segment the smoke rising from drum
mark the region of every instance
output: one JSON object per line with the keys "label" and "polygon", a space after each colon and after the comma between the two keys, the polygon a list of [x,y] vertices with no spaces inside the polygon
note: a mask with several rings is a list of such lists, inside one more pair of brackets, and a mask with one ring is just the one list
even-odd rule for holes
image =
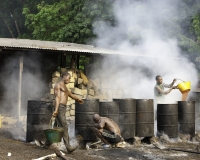
{"label": "smoke rising from drum", "polygon": [[[153,88],[156,82],[154,77],[157,75],[161,75],[165,83],[170,84],[174,78],[179,78],[187,81],[191,81],[193,88],[197,83],[198,78],[197,75],[197,71],[194,64],[191,62],[184,56],[179,48],[178,43],[175,37],[169,36],[170,28],[174,27],[174,23],[171,23],[173,18],[179,17],[179,5],[178,1],[152,1],[117,1],[113,4],[115,19],[116,17],[116,25],[114,26],[106,22],[99,22],[98,26],[93,29],[97,37],[94,44],[99,47],[103,47],[116,50],[122,55],[114,58],[113,56],[105,57],[101,69],[93,74],[99,75],[103,83],[117,84],[119,89],[128,89],[128,98],[154,98]],[[181,99],[181,94],[179,90],[173,90],[170,94],[166,96],[166,102],[171,103]],[[177,84],[182,81],[177,81]],[[131,56],[124,56],[127,54]]]}
{"label": "smoke rising from drum", "polygon": [[[179,0],[173,1],[172,0],[166,1],[157,1],[153,0],[147,1],[134,1],[128,0],[126,1],[116,1],[113,5],[116,22],[115,26],[106,22],[100,21],[98,26],[94,28],[94,31],[97,36],[94,45],[98,47],[103,47],[115,50],[122,55],[117,57],[109,56],[104,56],[102,67],[93,74],[100,77],[102,83],[107,83],[111,85],[116,84],[120,90],[127,90],[126,94],[124,94],[123,98],[152,99],[154,98],[154,87],[156,83],[155,78],[156,75],[162,75],[164,83],[168,84],[172,83],[173,79],[176,78],[191,82],[192,86],[191,90],[197,87],[198,74],[194,64],[183,54],[178,45],[178,42],[176,38],[176,33],[171,33],[171,30],[175,30],[179,31],[173,20],[178,19],[180,15],[180,7],[184,2]],[[170,92],[161,103],[168,103],[166,104],[176,103],[181,100],[182,96],[181,92],[177,89]],[[154,108],[154,112],[156,115],[157,106],[155,102]],[[155,120],[155,135],[157,130],[157,123]],[[174,85],[176,85],[182,81],[178,80]],[[186,11],[185,13],[191,16]],[[189,92],[189,97],[192,95]],[[131,56],[126,56],[128,54]]]}

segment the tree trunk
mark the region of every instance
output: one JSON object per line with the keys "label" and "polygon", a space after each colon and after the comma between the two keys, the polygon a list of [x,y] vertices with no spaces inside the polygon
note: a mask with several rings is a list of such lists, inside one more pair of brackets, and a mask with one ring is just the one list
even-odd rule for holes
{"label": "tree trunk", "polygon": [[15,14],[12,14],[10,11],[10,15],[13,15],[13,21],[14,19],[15,24],[18,34],[19,37],[21,35],[18,24],[17,20],[14,15]]}
{"label": "tree trunk", "polygon": [[15,37],[13,33],[6,20],[3,16],[2,14],[1,16],[4,22],[7,27],[7,28],[9,31],[12,37],[12,38],[16,38]]}
{"label": "tree trunk", "polygon": [[15,24],[18,34],[19,37],[21,35],[17,21],[15,17],[13,17],[14,19]]}

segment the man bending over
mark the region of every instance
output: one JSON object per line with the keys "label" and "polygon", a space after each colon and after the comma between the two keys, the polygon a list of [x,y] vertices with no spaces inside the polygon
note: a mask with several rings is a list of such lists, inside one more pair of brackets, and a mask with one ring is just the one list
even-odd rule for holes
{"label": "man bending over", "polygon": [[93,119],[93,120],[95,123],[94,128],[92,128],[95,132],[98,137],[106,144],[113,144],[117,147],[124,147],[121,142],[124,140],[121,135],[121,134],[120,130],[118,126],[112,119],[105,117],[101,117],[97,114],[94,114]]}

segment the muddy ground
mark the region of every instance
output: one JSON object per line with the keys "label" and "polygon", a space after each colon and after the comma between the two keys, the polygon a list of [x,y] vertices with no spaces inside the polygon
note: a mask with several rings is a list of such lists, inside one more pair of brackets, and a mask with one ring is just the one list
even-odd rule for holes
{"label": "muddy ground", "polygon": [[[66,156],[70,157],[76,160],[103,160],[101,159],[110,160],[165,160],[200,160],[200,154],[189,153],[185,152],[164,150],[160,150],[153,145],[147,143],[143,143],[137,147],[133,145],[129,145],[128,147],[121,149],[117,148],[113,149],[92,149],[88,150],[84,149],[79,149],[71,154],[67,154]],[[28,143],[18,140],[14,140],[10,134],[6,132],[0,132],[0,160],[30,160],[34,159],[54,153],[53,150],[40,147],[33,143]],[[176,148],[193,151],[197,151],[196,150],[197,143],[193,143],[189,142],[190,143],[172,143],[165,146],[170,147]],[[58,160],[60,158],[54,158],[54,160]],[[11,156],[7,155],[11,152]]]}

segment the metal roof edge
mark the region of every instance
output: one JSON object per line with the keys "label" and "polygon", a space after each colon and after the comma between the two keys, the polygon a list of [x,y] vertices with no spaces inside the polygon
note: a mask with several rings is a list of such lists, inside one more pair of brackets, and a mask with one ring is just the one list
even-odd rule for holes
{"label": "metal roof edge", "polygon": [[90,45],[85,44],[81,44],[65,42],[46,41],[40,40],[23,39],[7,38],[0,38],[0,48],[5,49],[9,48],[26,49],[46,50],[55,51],[64,51],[73,52],[86,53],[93,54],[110,55],[129,56],[133,57],[137,57],[156,58],[162,58],[179,59],[183,59],[179,57],[162,57],[142,54],[136,53],[132,53],[129,51],[120,51],[112,50],[104,48],[97,47]]}

